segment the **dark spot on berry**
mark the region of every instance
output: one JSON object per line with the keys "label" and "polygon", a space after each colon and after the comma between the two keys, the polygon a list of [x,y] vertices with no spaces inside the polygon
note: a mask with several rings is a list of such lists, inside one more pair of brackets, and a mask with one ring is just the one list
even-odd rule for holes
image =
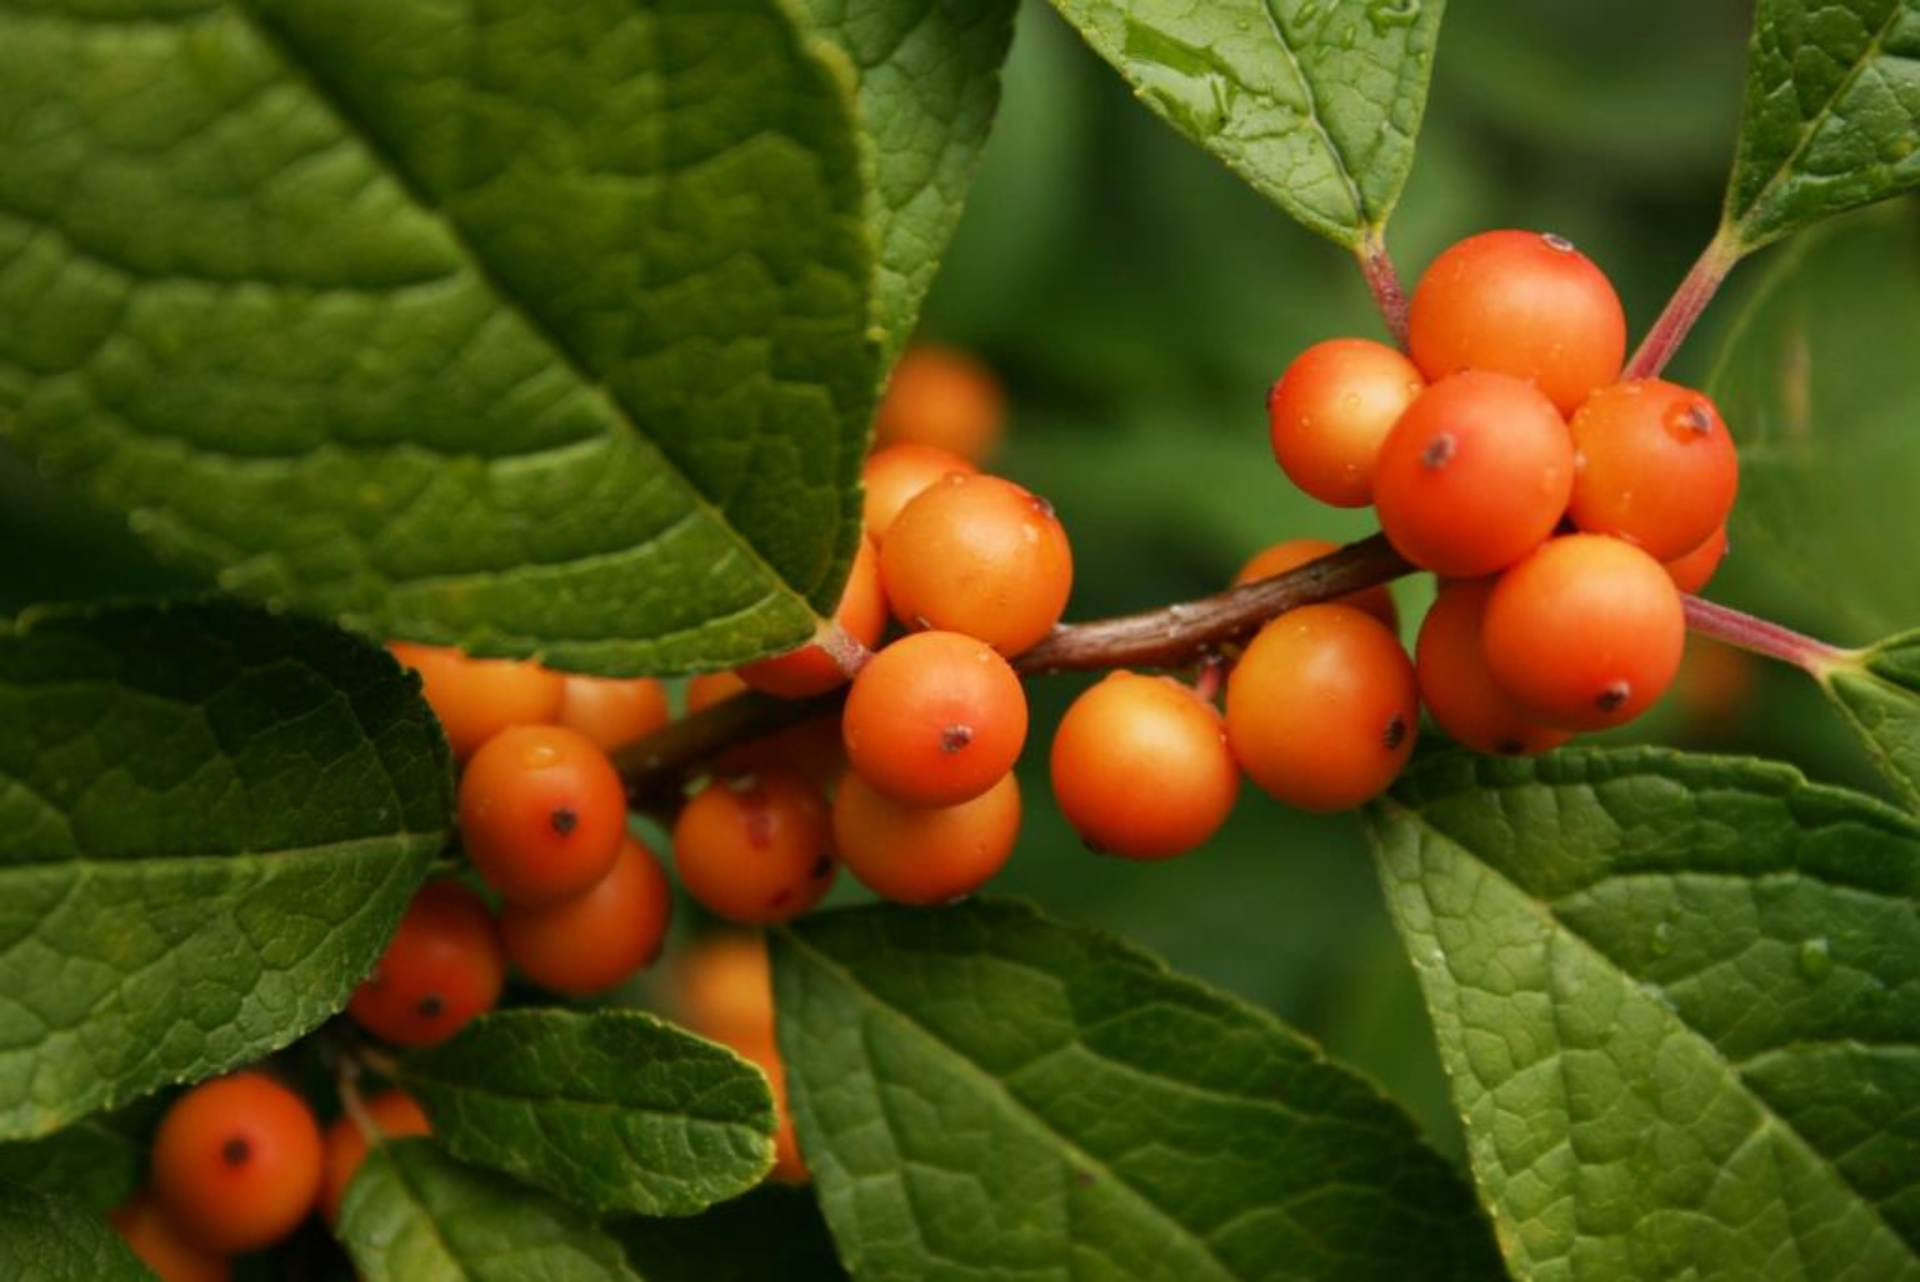
{"label": "dark spot on berry", "polygon": [[826,855],[822,855],[815,862],[810,871],[811,878],[822,879],[830,875],[834,867],[832,859]]}
{"label": "dark spot on berry", "polygon": [[251,1155],[251,1145],[245,1137],[235,1136],[226,1140],[221,1147],[220,1154],[222,1161],[229,1167],[240,1167],[248,1161]]}
{"label": "dark spot on berry", "polygon": [[1608,713],[1614,712],[1626,703],[1631,693],[1631,686],[1623,680],[1608,685],[1595,699],[1595,705],[1600,711]]}
{"label": "dark spot on berry", "polygon": [[1497,743],[1495,747],[1497,753],[1501,755],[1516,756],[1524,754],[1525,746],[1519,739],[1506,739]]}
{"label": "dark spot on berry", "polygon": [[940,742],[941,750],[949,754],[958,753],[970,745],[974,737],[974,731],[972,727],[962,724],[955,724],[947,727],[942,731]]}
{"label": "dark spot on berry", "polygon": [[550,824],[554,832],[562,837],[570,835],[579,826],[579,816],[571,807],[559,807],[550,812]]}
{"label": "dark spot on berry", "polygon": [[916,614],[911,621],[910,627],[915,631],[930,631],[935,629],[931,620],[922,615]]}
{"label": "dark spot on berry", "polygon": [[777,910],[783,907],[793,899],[794,893],[792,887],[784,887],[771,896],[766,901],[768,908]]}
{"label": "dark spot on berry", "polygon": [[445,1001],[439,994],[427,994],[419,999],[416,1005],[416,1013],[424,1019],[434,1020],[440,1017],[445,1011]]}
{"label": "dark spot on berry", "polygon": [[1711,433],[1713,424],[1712,416],[1704,404],[1696,401],[1683,412],[1682,419],[1688,429],[1698,435],[1706,435]]}
{"label": "dark spot on berry", "polygon": [[1553,233],[1544,233],[1541,238],[1550,248],[1562,252],[1573,252],[1576,248],[1572,241],[1560,235]]}
{"label": "dark spot on berry", "polygon": [[1050,519],[1054,518],[1056,514],[1053,506],[1050,501],[1041,496],[1029,494],[1029,498],[1034,510],[1044,517]]}
{"label": "dark spot on berry", "polygon": [[1421,463],[1430,470],[1440,470],[1446,467],[1453,459],[1457,451],[1457,441],[1451,433],[1440,433],[1433,437],[1421,454]]}
{"label": "dark spot on berry", "polygon": [[1282,380],[1276,380],[1269,388],[1265,398],[1266,408],[1270,411],[1281,394]]}
{"label": "dark spot on berry", "polygon": [[1398,714],[1394,714],[1386,725],[1383,735],[1383,743],[1388,751],[1397,750],[1407,738],[1407,726],[1404,718]]}

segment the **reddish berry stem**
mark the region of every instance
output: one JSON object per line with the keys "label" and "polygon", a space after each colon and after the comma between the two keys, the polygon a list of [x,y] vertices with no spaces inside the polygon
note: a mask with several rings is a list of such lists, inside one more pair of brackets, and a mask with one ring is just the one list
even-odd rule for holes
{"label": "reddish berry stem", "polygon": [[1683,605],[1689,630],[1753,653],[1798,667],[1818,679],[1833,667],[1847,663],[1851,656],[1845,651],[1772,622],[1699,597],[1683,596]]}
{"label": "reddish berry stem", "polygon": [[1404,352],[1408,346],[1409,302],[1380,229],[1371,227],[1355,251],[1362,271],[1394,343]]}
{"label": "reddish berry stem", "polygon": [[1682,344],[1728,274],[1745,252],[1736,239],[1724,225],[1699,257],[1675,291],[1665,308],[1628,362],[1622,377],[1626,379],[1654,378],[1661,373]]}

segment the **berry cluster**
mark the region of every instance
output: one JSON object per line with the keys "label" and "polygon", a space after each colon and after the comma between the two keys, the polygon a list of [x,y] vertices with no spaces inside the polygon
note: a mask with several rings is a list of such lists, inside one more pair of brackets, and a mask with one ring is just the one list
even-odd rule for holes
{"label": "berry cluster", "polygon": [[[1361,801],[1391,782],[1410,744],[1415,692],[1440,728],[1475,751],[1538,753],[1579,732],[1616,727],[1642,714],[1672,683],[1685,645],[1682,593],[1699,590],[1720,564],[1737,483],[1736,449],[1714,405],[1703,393],[1655,378],[1621,380],[1626,328],[1620,301],[1602,271],[1559,236],[1495,230],[1445,250],[1417,285],[1408,316],[1408,354],[1362,339],[1334,339],[1307,349],[1285,372],[1269,394],[1269,428],[1276,461],[1302,491],[1336,507],[1373,506],[1387,540],[1408,561],[1442,580],[1410,663],[1391,634],[1334,605],[1293,612],[1273,622],[1249,648],[1229,687],[1229,728],[1261,722],[1263,746],[1236,731],[1234,744],[1251,774],[1279,797],[1302,804]],[[1302,669],[1327,672],[1313,702],[1276,703],[1274,687],[1306,685]],[[1327,791],[1330,773],[1348,786]],[[1321,647],[1351,650],[1336,660]]]}

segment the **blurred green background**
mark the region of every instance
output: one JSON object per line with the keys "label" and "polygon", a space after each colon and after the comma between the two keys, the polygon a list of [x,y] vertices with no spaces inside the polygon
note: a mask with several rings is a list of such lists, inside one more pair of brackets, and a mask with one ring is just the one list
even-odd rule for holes
{"label": "blurred green background", "polygon": [[[999,121],[961,230],[925,313],[926,336],[976,350],[1005,377],[1015,414],[998,468],[1051,498],[1074,540],[1079,574],[1070,614],[1085,619],[1212,593],[1259,547],[1288,536],[1348,538],[1369,532],[1365,517],[1318,507],[1292,490],[1269,457],[1262,408],[1267,387],[1302,346],[1336,334],[1383,335],[1357,270],[1343,252],[1310,236],[1147,112],[1044,4],[1030,3],[1021,16]],[[1500,225],[1554,230],[1573,238],[1614,277],[1636,333],[1647,325],[1712,231],[1737,126],[1750,1],[1537,0],[1524,6],[1455,3],[1447,17],[1418,160],[1389,237],[1409,289],[1428,258],[1458,237]],[[1114,928],[1194,973],[1269,1007],[1405,1098],[1443,1147],[1459,1144],[1412,973],[1391,933],[1357,817],[1312,818],[1286,812],[1248,789],[1230,826],[1206,849],[1169,865],[1131,865],[1085,852],[1052,809],[1043,773],[1052,720],[1087,680],[1056,677],[1035,684],[1035,729],[1024,778],[1029,818],[1022,849],[997,888],[1034,897],[1057,914]],[[40,601],[194,588],[192,581],[154,565],[119,523],[46,486],[25,462],[0,451],[0,611]],[[1636,729],[1636,736],[1791,758],[1816,776],[1872,785],[1860,756],[1806,681],[1735,662],[1712,671],[1748,694],[1711,716],[1673,704]],[[1674,370],[1682,380],[1703,378],[1715,338],[1757,269],[1747,266]],[[1401,584],[1402,613],[1416,622],[1423,595]]]}

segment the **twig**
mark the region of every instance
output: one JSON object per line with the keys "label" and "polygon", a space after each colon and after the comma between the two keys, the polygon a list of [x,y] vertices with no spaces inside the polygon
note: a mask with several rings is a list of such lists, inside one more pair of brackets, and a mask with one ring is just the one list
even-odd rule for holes
{"label": "twig", "polygon": [[1627,364],[1622,378],[1639,379],[1658,377],[1675,353],[1744,251],[1724,226],[1714,237],[1677,288],[1667,305]]}

